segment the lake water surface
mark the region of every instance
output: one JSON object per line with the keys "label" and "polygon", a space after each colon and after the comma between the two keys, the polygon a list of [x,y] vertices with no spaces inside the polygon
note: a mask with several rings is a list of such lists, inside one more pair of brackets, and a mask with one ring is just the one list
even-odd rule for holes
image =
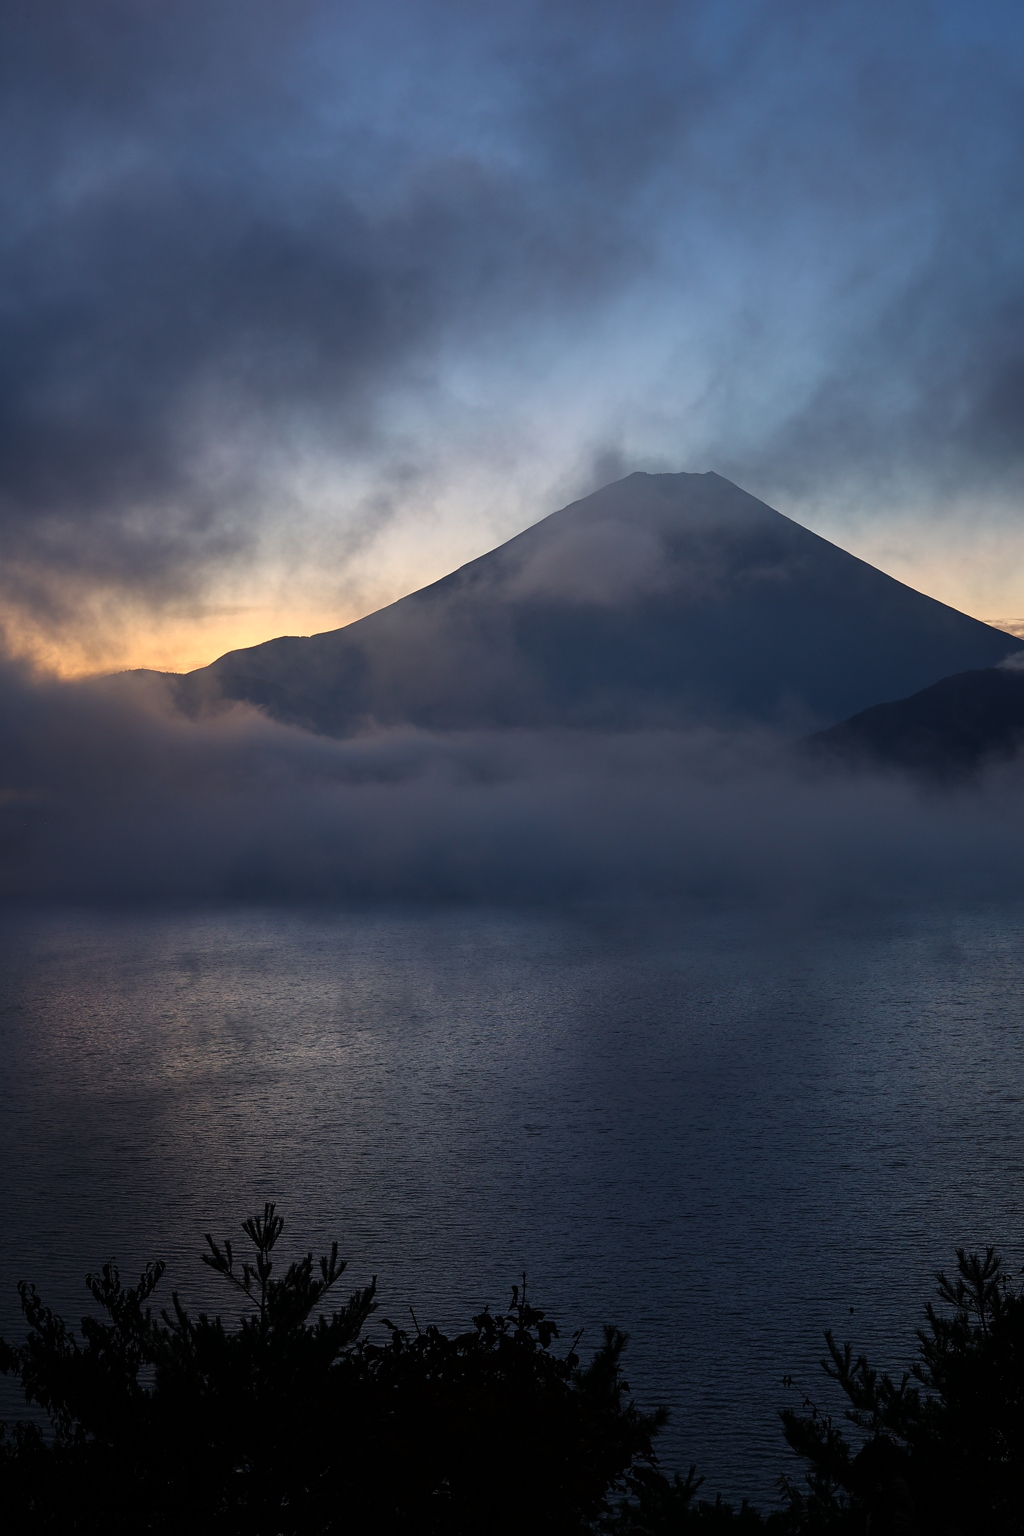
{"label": "lake water surface", "polygon": [[[890,913],[805,923],[641,909],[553,915],[476,909],[126,913],[41,912],[0,917],[0,1124],[5,1239],[0,1257],[0,1331],[20,1337],[15,1280],[28,1276],[59,1311],[84,1311],[83,1274],[114,1255],[127,1272],[161,1256],[189,1302],[231,1310],[198,1258],[204,1230],[226,1235],[267,1197],[278,1201],[296,1250],[340,1239],[354,1285],[377,1273],[383,1313],[461,1326],[485,1303],[500,1304],[524,1269],[536,1302],[595,1346],[605,1319],[631,1332],[629,1375],[638,1399],[673,1410],[661,1450],[668,1467],[697,1463],[709,1490],[769,1502],[788,1459],[775,1417],[787,1372],[820,1398],[821,1329],[830,1324],[889,1367],[906,1363],[935,1268],[951,1263],[953,1245],[997,1242],[1019,1266],[1024,1162],[1023,910],[1004,906],[967,912]],[[3,1411],[18,1412],[8,1384]]]}

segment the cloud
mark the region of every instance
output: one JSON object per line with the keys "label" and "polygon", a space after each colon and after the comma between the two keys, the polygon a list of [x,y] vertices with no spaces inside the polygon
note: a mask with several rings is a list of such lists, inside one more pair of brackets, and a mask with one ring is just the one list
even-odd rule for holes
{"label": "cloud", "polygon": [[484,900],[502,903],[662,900],[742,904],[799,912],[933,898],[958,901],[1017,892],[1024,841],[1024,807],[1018,769],[1010,766],[970,792],[928,793],[899,777],[819,777],[795,765],[783,743],[769,735],[728,736],[709,732],[634,732],[614,736],[558,731],[435,735],[413,730],[383,731],[339,743],[275,724],[243,706],[194,722],[174,712],[166,682],[145,675],[110,683],[69,684],[37,679],[8,664],[0,688],[5,729],[0,750],[0,894],[4,898],[95,902]]}
{"label": "cloud", "polygon": [[[267,497],[297,475],[311,452],[357,453],[380,432],[381,399],[403,385],[430,393],[437,349],[482,323],[492,333],[528,291],[534,304],[582,297],[622,255],[580,211],[551,218],[553,188],[470,144],[472,124],[432,124],[429,99],[380,121],[365,100],[331,113],[330,90],[353,91],[352,68],[316,68],[308,55],[318,46],[337,56],[351,45],[383,80],[395,65],[357,8],[296,7],[288,24],[269,7],[225,7],[212,21],[201,6],[177,3],[157,12],[108,3],[84,20],[74,7],[57,5],[45,21],[24,5],[10,10],[3,38],[10,135],[16,145],[5,188],[11,231],[0,256],[7,297],[0,320],[0,445],[5,463],[0,510],[16,600],[39,602],[20,566],[150,589],[177,588],[206,566],[244,556]],[[406,74],[437,65],[439,46],[422,58],[414,38]]]}
{"label": "cloud", "polygon": [[[0,257],[0,567],[12,634],[25,616],[56,629],[95,622],[97,592],[152,607],[206,596],[292,562],[297,590],[348,562],[396,517],[408,533],[454,501],[484,548],[488,526],[507,533],[588,486],[595,460],[623,467],[719,468],[760,493],[900,504],[981,485],[997,510],[1019,487],[1024,311],[1022,224],[1016,209],[1022,146],[1016,10],[1007,5],[906,4],[682,4],[471,7],[449,0],[424,4],[138,5],[11,4],[0,21],[0,90],[5,104]],[[490,511],[465,491],[489,481]]]}
{"label": "cloud", "polygon": [[554,598],[563,601],[614,606],[633,597],[666,589],[672,584],[662,541],[649,529],[609,520],[560,531],[504,584],[503,593],[511,599]]}

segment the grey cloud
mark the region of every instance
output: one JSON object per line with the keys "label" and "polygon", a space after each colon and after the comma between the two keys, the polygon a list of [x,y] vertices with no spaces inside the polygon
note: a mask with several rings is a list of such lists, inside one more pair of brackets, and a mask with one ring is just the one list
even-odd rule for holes
{"label": "grey cloud", "polygon": [[652,530],[609,520],[583,528],[570,528],[551,542],[542,555],[527,560],[505,585],[505,594],[512,599],[547,598],[555,597],[572,602],[613,605],[642,594],[667,589],[672,581],[663,544]]}
{"label": "grey cloud", "polygon": [[924,794],[900,779],[816,777],[789,764],[784,744],[768,735],[649,732],[625,736],[523,731],[441,736],[401,729],[338,743],[275,724],[243,706],[195,724],[172,712],[161,681],[138,677],[127,686],[41,683],[8,666],[0,679],[5,728],[0,756],[0,894],[7,899],[94,901],[243,900],[481,900],[516,902],[640,899],[735,903],[816,912],[837,905],[1012,895],[1018,888],[1024,829],[1019,769],[1010,766],[970,793]]}
{"label": "grey cloud", "polygon": [[[871,319],[857,345],[838,359],[811,395],[770,438],[744,457],[743,470],[777,494],[785,490],[828,492],[837,482],[855,482],[871,496],[880,492],[898,505],[908,490],[934,497],[967,491],[1017,498],[1024,482],[1024,242],[1014,271],[988,275],[992,285],[987,305],[965,291],[955,266],[929,272],[925,295],[904,294]],[[729,462],[730,450],[722,444],[722,461]],[[1006,260],[1001,250],[992,262]]]}
{"label": "grey cloud", "polygon": [[596,227],[575,230],[523,176],[464,147],[388,142],[387,124],[326,127],[301,93],[301,56],[325,24],[322,8],[295,7],[289,28],[271,8],[229,7],[213,25],[199,7],[179,6],[143,16],[134,7],[100,6],[86,22],[74,7],[56,7],[43,22],[29,7],[14,8],[6,24],[10,141],[19,146],[5,184],[9,234],[0,251],[5,298],[0,310],[0,515],[15,598],[31,600],[33,571],[86,573],[98,580],[156,591],[190,581],[193,568],[242,554],[260,516],[261,489],[285,461],[318,444],[336,453],[372,442],[382,395],[402,382],[430,392],[431,349],[455,330],[491,325],[514,308],[584,289],[621,255]]}
{"label": "grey cloud", "polygon": [[[536,7],[177,5],[9,5],[0,24],[0,78],[9,151],[0,186],[6,234],[0,248],[0,527],[11,600],[44,604],[62,575],[154,594],[185,588],[216,564],[243,558],[268,507],[288,503],[290,470],[309,453],[376,455],[385,480],[395,456],[386,406],[398,387],[431,398],[443,357],[462,357],[497,380],[482,411],[502,417],[501,355],[553,330],[566,348],[626,292],[646,288],[659,299],[659,325],[688,336],[671,303],[719,269],[738,272],[717,349],[722,404],[705,429],[708,463],[782,485],[890,470],[1017,474],[1024,340],[1019,231],[1010,210],[1022,155],[1017,83],[999,41],[1014,13],[994,6],[966,44],[948,32],[957,7],[776,3],[728,14],[710,3]],[[855,321],[822,328],[812,387],[761,427],[728,413],[737,377],[771,362],[742,343],[821,260]],[[904,204],[931,230],[905,258],[894,246]]]}

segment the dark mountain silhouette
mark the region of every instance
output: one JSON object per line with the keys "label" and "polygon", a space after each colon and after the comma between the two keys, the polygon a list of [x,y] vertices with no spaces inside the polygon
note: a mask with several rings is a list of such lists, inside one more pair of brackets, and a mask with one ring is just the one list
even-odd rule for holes
{"label": "dark mountain silhouette", "polygon": [[910,693],[953,671],[993,666],[1024,643],[926,597],[808,531],[717,475],[636,473],[564,508],[440,581],[342,629],[305,638],[285,637],[229,654],[175,683],[179,703],[192,713],[224,700],[247,700],[281,720],[340,737],[372,725],[410,724],[438,730],[562,726],[615,730],[696,723],[769,723],[797,731],[840,719],[874,702]]}
{"label": "dark mountain silhouette", "polygon": [[963,672],[944,679],[907,698],[874,706],[808,739],[804,748],[817,759],[853,766],[890,766],[937,778],[967,777],[984,764],[1013,757],[1024,743],[1024,669],[1001,667]]}

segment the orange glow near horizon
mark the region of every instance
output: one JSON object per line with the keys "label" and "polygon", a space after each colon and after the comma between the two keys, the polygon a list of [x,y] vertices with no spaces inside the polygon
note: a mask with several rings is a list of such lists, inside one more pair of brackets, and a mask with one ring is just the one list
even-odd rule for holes
{"label": "orange glow near horizon", "polygon": [[202,598],[149,605],[120,593],[53,591],[53,611],[63,615],[59,620],[16,609],[2,616],[0,634],[8,652],[64,680],[137,669],[182,673],[207,665],[224,654],[284,635],[307,635],[338,629],[421,588],[500,543],[519,528],[496,529],[458,518],[455,508],[448,517],[387,527],[355,558],[339,559],[322,550],[320,561],[276,560],[272,555],[239,571],[227,571],[210,581]]}
{"label": "orange glow near horizon", "polygon": [[136,669],[181,673],[208,665],[226,652],[251,646],[281,635],[306,635],[342,626],[362,616],[363,611],[301,611],[269,604],[242,609],[227,608],[185,615],[148,615],[141,613],[104,624],[87,623],[56,634],[26,622],[11,622],[5,627],[9,652],[43,671],[67,680]]}
{"label": "orange glow near horizon", "polygon": [[[258,644],[281,635],[308,635],[340,628],[439,578],[500,539],[488,539],[481,529],[434,529],[436,544],[418,531],[410,538],[396,537],[390,548],[378,548],[346,584],[330,590],[322,569],[293,573],[286,582],[266,567],[243,585],[235,576],[205,600],[153,608],[110,595],[86,596],[76,603],[60,626],[23,613],[8,615],[2,628],[8,651],[47,673],[66,679],[142,668],[181,673],[208,665],[226,652]],[[948,544],[923,561],[915,541],[891,541],[877,530],[864,529],[860,538],[837,537],[837,528],[797,516],[798,521],[817,523],[818,532],[904,583],[1008,633],[1024,638],[1024,604],[1016,600],[1021,575],[1016,548],[973,550],[973,559]]]}
{"label": "orange glow near horizon", "polygon": [[[364,615],[359,610],[348,614],[316,613],[260,608],[243,615],[223,615],[199,621],[159,622],[148,635],[133,626],[108,635],[87,634],[53,637],[12,626],[9,632],[10,652],[43,671],[65,680],[138,669],[182,673],[206,666],[228,651],[252,646],[282,635],[308,635],[342,627]],[[1024,618],[974,614],[984,622],[1024,640]]]}

